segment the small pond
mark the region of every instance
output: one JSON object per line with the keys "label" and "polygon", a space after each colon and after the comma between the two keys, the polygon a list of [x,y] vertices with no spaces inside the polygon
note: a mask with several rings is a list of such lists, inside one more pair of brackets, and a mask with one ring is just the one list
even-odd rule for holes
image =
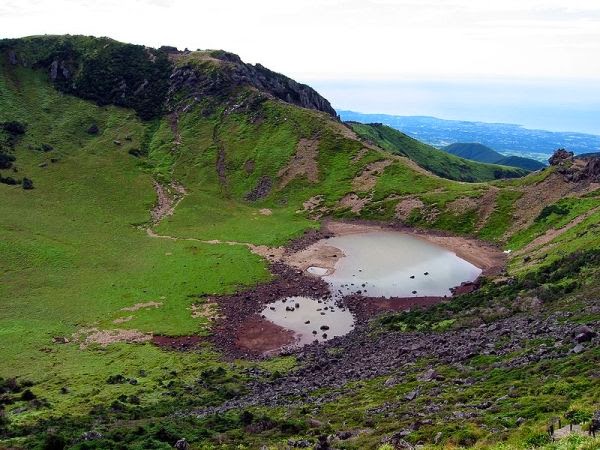
{"label": "small pond", "polygon": [[354,328],[354,318],[348,309],[338,307],[333,300],[319,300],[308,297],[297,296],[279,300],[267,305],[261,314],[268,320],[295,333],[296,344],[301,345],[309,344],[316,340],[322,342],[337,336],[345,335]]}
{"label": "small pond", "polygon": [[481,273],[481,269],[462,259],[447,249],[405,233],[389,231],[376,231],[335,237],[327,240],[327,245],[341,249],[345,256],[338,260],[333,273],[322,277],[330,286],[332,294],[337,298],[354,293],[358,293],[370,297],[398,297],[451,296],[450,288],[458,286],[463,282],[475,281]]}

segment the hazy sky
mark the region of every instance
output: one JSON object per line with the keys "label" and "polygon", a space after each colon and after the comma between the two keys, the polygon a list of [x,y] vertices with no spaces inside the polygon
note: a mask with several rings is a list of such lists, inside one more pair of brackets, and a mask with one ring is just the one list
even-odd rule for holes
{"label": "hazy sky", "polygon": [[[0,37],[16,37],[34,34],[85,34],[109,36],[119,40],[155,46],[174,45],[183,48],[222,48],[237,53],[248,62],[257,62],[302,81],[328,87],[328,80],[350,82],[358,80],[382,87],[404,81],[408,83],[445,81],[463,83],[466,79],[501,84],[511,80],[527,85],[542,79],[557,89],[568,85],[596,87],[600,77],[600,0],[245,0],[0,0]],[[375,112],[378,105],[352,104],[353,91],[330,89],[334,105]],[[596,110],[583,97],[580,110]],[[600,94],[592,93],[593,103],[600,105]],[[404,114],[402,101],[393,112]],[[423,109],[422,114],[436,113],[431,107]],[[521,89],[524,103],[528,101],[527,91]],[[446,92],[435,94],[444,97]]]}

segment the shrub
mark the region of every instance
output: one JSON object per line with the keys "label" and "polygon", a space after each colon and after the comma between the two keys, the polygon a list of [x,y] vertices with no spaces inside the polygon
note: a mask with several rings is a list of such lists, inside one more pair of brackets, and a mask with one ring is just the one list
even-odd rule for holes
{"label": "shrub", "polygon": [[9,169],[12,167],[12,163],[14,162],[16,158],[12,155],[7,154],[0,152],[0,169]]}
{"label": "shrub", "polygon": [[24,390],[21,395],[21,400],[26,401],[30,401],[35,399],[38,397],[29,389]]}
{"label": "shrub", "polygon": [[25,177],[22,181],[22,186],[24,190],[30,190],[34,188],[33,183],[31,179]]}
{"label": "shrub", "polygon": [[26,129],[26,125],[20,122],[16,121],[6,121],[8,122],[3,122],[0,126],[8,133],[14,136],[18,135],[22,135],[25,134]]}
{"label": "shrub", "polygon": [[551,442],[551,438],[549,434],[547,433],[539,433],[532,435],[526,439],[525,443],[527,447],[539,447],[550,443]]}
{"label": "shrub", "polygon": [[569,214],[570,208],[566,205],[553,204],[543,208],[543,209],[536,218],[534,222],[540,222],[548,217],[552,214],[560,215],[563,216]]}
{"label": "shrub", "polygon": [[2,177],[0,174],[0,183],[6,184],[9,185],[16,185],[20,183],[20,181],[9,176],[10,177]]}

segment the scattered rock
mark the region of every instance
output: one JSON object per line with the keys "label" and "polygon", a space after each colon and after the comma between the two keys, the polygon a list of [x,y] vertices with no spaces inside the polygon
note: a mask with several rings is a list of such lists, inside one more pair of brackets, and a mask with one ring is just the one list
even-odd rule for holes
{"label": "scattered rock", "polygon": [[180,439],[175,443],[174,448],[178,450],[188,450],[190,449],[190,445],[189,444],[185,438],[181,438],[183,439]]}
{"label": "scattered rock", "polygon": [[417,389],[406,394],[404,397],[406,400],[410,401],[414,400],[419,394],[421,392]]}

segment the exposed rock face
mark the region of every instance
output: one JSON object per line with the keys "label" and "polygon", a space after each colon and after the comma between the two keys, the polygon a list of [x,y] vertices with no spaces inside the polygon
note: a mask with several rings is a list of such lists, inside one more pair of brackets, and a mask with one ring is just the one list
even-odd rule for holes
{"label": "exposed rock face", "polygon": [[589,179],[594,182],[600,182],[600,157],[595,157],[593,158],[589,158],[587,163],[582,172]]}
{"label": "exposed rock face", "polygon": [[572,161],[574,157],[574,153],[568,151],[564,149],[557,149],[554,153],[549,159],[549,164],[552,166],[556,166],[568,161]]}
{"label": "exposed rock face", "polygon": [[564,181],[577,183],[582,181],[593,182],[600,182],[600,157],[592,156],[588,156],[584,158],[579,158],[574,156],[573,152],[566,151],[565,149],[558,149],[549,160],[550,165],[557,167],[557,172],[563,175]]}
{"label": "exposed rock face", "polygon": [[218,67],[218,70],[204,70],[188,65],[174,69],[170,79],[170,93],[187,91],[189,97],[200,98],[207,95],[227,94],[240,85],[248,85],[284,101],[302,107],[322,111],[336,117],[336,113],[328,101],[307,85],[301,84],[283,75],[272,71],[259,64],[253,65],[245,63],[237,55],[222,51],[212,51],[207,59],[213,60]]}

